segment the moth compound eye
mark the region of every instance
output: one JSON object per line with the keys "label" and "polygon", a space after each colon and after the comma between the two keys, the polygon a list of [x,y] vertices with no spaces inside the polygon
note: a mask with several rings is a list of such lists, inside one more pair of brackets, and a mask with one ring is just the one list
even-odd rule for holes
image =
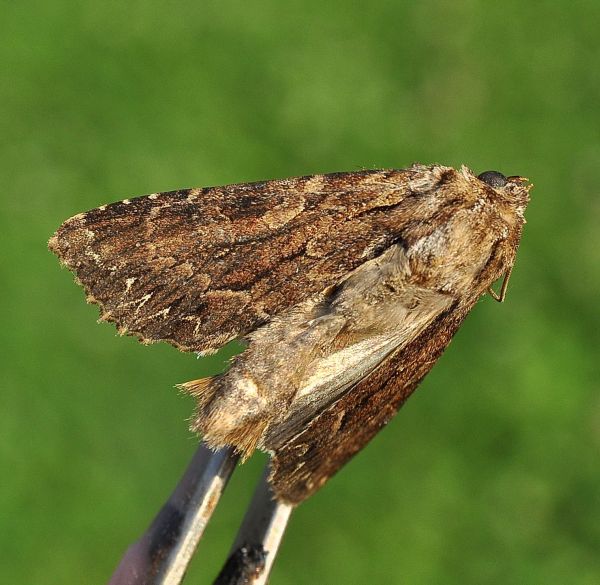
{"label": "moth compound eye", "polygon": [[484,182],[490,186],[494,188],[502,187],[506,185],[508,181],[506,176],[501,173],[497,171],[486,171],[478,175],[478,179]]}

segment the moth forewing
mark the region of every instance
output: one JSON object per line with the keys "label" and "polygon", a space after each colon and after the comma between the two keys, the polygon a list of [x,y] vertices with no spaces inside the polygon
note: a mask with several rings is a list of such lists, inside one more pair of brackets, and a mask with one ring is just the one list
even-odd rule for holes
{"label": "moth forewing", "polygon": [[489,171],[477,177],[464,167],[457,171],[449,167],[414,165],[407,169],[343,173],[162,193],[105,206],[67,220],[50,241],[50,247],[75,274],[92,301],[101,305],[102,317],[147,342],[165,340],[186,351],[210,352],[232,338],[244,338],[248,345],[224,375],[183,385],[199,400],[192,427],[214,446],[233,445],[246,457],[258,446],[273,453],[273,486],[279,498],[296,503],[312,494],[389,420],[439,356],[471,307],[496,279],[510,273],[521,234],[529,188],[520,178]]}
{"label": "moth forewing", "polygon": [[298,434],[276,448],[272,461],[271,483],[278,498],[289,503],[298,504],[313,494],[350,459],[368,443],[383,426],[387,424],[429,371],[448,344],[464,318],[469,308],[456,302],[419,335],[402,348],[391,354],[369,375],[359,381],[336,401],[312,418]]}

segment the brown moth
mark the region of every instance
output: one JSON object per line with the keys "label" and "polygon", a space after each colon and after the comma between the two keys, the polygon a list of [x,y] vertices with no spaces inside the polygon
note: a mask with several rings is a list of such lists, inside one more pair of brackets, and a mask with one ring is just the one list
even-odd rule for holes
{"label": "brown moth", "polygon": [[[191,426],[212,448],[231,444],[246,458],[257,447],[273,454],[271,483],[278,499],[297,504],[316,491],[389,421],[442,353],[470,309],[487,290],[502,301],[520,240],[530,187],[522,177],[508,177],[491,170],[476,177],[468,168],[414,165],[406,169],[337,173],[280,180],[160,193],[103,206],[65,221],[48,244],[86,289],[88,301],[101,305],[101,320],[113,321],[122,333],[135,334],[145,343],[164,340],[187,352],[210,353],[236,337],[248,344],[223,375],[182,385],[199,401]],[[504,276],[501,294],[496,296],[490,285]]]}

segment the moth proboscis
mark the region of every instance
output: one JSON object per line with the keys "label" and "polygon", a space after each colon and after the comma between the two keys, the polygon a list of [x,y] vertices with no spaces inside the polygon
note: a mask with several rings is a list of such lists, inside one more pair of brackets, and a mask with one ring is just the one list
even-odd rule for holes
{"label": "moth proboscis", "polygon": [[[84,287],[89,301],[101,305],[101,319],[114,322],[122,333],[136,334],[144,343],[166,341],[184,351],[210,353],[234,338],[245,340],[246,348],[223,375],[181,385],[198,399],[192,426],[212,448],[231,444],[246,458],[256,447],[272,453],[271,485],[279,500],[296,504],[315,492],[389,421],[439,357],[471,308],[487,290],[502,301],[520,240],[530,185],[521,176],[508,177],[491,170],[476,177],[469,169],[417,164],[405,169],[359,171],[160,193],[106,205],[65,221],[48,244]],[[505,277],[499,296],[493,293],[492,283]]]}

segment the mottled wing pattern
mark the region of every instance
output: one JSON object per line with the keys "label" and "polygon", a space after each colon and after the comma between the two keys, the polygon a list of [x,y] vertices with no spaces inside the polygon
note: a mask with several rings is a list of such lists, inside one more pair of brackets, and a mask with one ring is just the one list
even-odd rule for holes
{"label": "mottled wing pattern", "polygon": [[423,167],[404,170],[366,171],[309,176],[300,178],[160,193],[103,206],[65,221],[51,240],[49,246],[74,273],[87,292],[88,300],[101,306],[101,319],[114,322],[122,333],[136,334],[145,342],[164,340],[186,351],[209,351],[238,336],[243,335],[269,320],[273,315],[327,288],[365,261],[376,256],[396,240],[403,218],[415,215],[402,213],[411,182],[418,185],[420,175],[430,177]]}

